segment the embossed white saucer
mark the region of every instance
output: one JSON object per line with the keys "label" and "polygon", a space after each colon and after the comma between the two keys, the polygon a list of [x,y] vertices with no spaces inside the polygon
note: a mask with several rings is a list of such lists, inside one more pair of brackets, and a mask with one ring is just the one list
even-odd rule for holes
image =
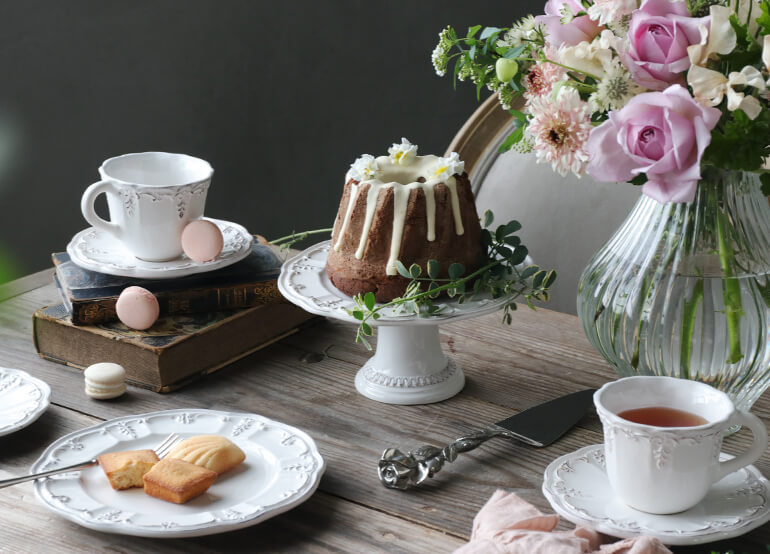
{"label": "embossed white saucer", "polygon": [[[615,497],[605,472],[603,445],[591,445],[556,459],[545,470],[542,491],[556,512],[571,522],[613,536],[624,538],[642,535],[652,536],[669,545],[692,545],[718,541],[742,535],[770,520],[770,487],[768,482],[754,466],[748,466],[730,475],[713,485],[706,498],[693,508],[677,514],[658,515],[641,512],[627,506]],[[732,458],[723,453],[721,459]]]}
{"label": "embossed white saucer", "polygon": [[176,259],[163,262],[151,262],[136,258],[112,235],[105,231],[91,227],[81,231],[73,237],[67,247],[67,252],[74,263],[83,268],[102,273],[140,278],[157,279],[173,278],[211,271],[236,263],[250,254],[254,238],[244,227],[236,223],[210,218],[204,218],[216,224],[222,233],[224,240],[222,251],[215,259],[204,263],[196,262],[183,255]]}
{"label": "embossed white saucer", "polygon": [[27,426],[39,418],[49,405],[51,390],[48,384],[20,370],[0,367],[0,436],[8,435]]}
{"label": "embossed white saucer", "polygon": [[184,438],[201,434],[217,434],[229,438],[245,452],[246,458],[241,465],[219,476],[207,492],[185,504],[177,505],[146,495],[141,488],[119,491],[112,489],[101,468],[97,466],[36,481],[34,486],[37,497],[50,510],[82,526],[104,532],[159,538],[177,538],[215,534],[251,526],[286,511],[303,502],[313,494],[325,469],[325,463],[312,439],[301,430],[256,414],[227,412],[201,409],[178,409],[118,418],[68,434],[51,444],[31,467],[30,472],[44,471],[90,459],[104,452],[151,448],[159,443],[171,432],[179,433]]}
{"label": "embossed white saucer", "polygon": [[[380,319],[370,321],[371,325],[377,327],[377,348],[375,354],[357,373],[355,383],[358,392],[367,397],[380,402],[405,405],[437,402],[450,398],[462,390],[465,380],[463,373],[454,360],[443,353],[439,333],[439,324],[479,316],[499,310],[506,302],[506,298],[493,299],[490,295],[479,294],[462,304],[448,298],[441,313],[427,318],[412,314],[400,314],[389,308],[382,311]],[[338,290],[330,281],[325,270],[330,241],[324,241],[309,248],[284,263],[278,281],[278,288],[287,299],[309,312],[350,322],[358,322],[348,311],[356,306],[352,298]]]}

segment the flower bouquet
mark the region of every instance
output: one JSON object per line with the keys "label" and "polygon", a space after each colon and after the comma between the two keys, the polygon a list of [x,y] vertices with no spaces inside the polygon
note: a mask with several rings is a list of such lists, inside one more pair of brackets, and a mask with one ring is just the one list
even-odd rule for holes
{"label": "flower bouquet", "polygon": [[702,380],[727,391],[742,408],[748,408],[770,382],[770,282],[770,209],[765,195],[770,193],[770,174],[763,170],[770,143],[770,0],[547,0],[543,15],[525,17],[508,28],[472,26],[463,38],[450,26],[442,31],[432,57],[436,73],[474,82],[479,93],[486,85],[515,119],[514,130],[500,149],[533,154],[563,176],[570,172],[606,182],[628,182],[642,187],[643,195],[626,221],[586,267],[578,290],[578,312],[588,337],[620,374],[662,374]]}

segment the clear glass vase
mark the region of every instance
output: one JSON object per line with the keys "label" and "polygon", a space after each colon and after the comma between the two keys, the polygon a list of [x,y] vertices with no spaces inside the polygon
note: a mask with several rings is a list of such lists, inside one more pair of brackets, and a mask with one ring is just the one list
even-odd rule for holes
{"label": "clear glass vase", "polygon": [[643,195],[616,233],[593,257],[582,274],[578,289],[577,310],[587,337],[620,375],[665,375],[702,381],[728,393],[740,409],[748,410],[770,383],[770,203],[761,193],[757,174],[706,168],[693,202],[663,204]]}

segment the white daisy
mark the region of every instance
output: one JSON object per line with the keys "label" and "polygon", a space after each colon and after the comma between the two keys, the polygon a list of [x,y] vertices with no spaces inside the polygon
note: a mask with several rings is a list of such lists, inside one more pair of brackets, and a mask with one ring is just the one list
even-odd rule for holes
{"label": "white daisy", "polygon": [[407,165],[413,162],[417,154],[418,146],[411,143],[406,138],[402,138],[402,142],[400,144],[394,143],[388,150],[390,157],[394,164],[399,165]]}
{"label": "white daisy", "polygon": [[350,167],[349,176],[358,181],[373,179],[380,170],[379,165],[374,156],[367,154],[362,154]]}
{"label": "white daisy", "polygon": [[462,174],[464,171],[464,162],[459,159],[459,155],[455,152],[452,152],[449,157],[443,157],[438,159],[437,165],[433,176],[437,179],[444,180],[456,174]]}

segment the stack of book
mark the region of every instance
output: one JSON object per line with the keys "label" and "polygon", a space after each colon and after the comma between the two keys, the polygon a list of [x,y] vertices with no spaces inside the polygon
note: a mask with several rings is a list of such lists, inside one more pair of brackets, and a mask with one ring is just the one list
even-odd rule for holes
{"label": "stack of book", "polygon": [[[281,261],[270,245],[255,243],[251,255],[233,265],[214,271],[176,279],[139,279],[105,274],[87,270],[74,264],[66,253],[53,253],[55,269],[54,278],[63,302],[37,310],[33,318],[35,347],[43,358],[82,369],[94,363],[109,361],[121,364],[126,370],[129,383],[159,392],[169,392],[202,375],[207,374],[295,332],[313,316],[284,300],[277,288],[276,280],[280,272]],[[128,286],[140,286],[151,291],[158,300],[162,315],[152,327],[144,331],[129,329],[117,320],[115,305],[120,292]]]}

